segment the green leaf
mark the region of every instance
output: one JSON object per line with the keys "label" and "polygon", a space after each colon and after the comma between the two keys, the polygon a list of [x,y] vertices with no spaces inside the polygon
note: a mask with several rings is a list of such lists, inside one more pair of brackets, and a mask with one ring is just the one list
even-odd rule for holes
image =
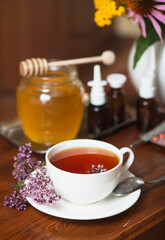
{"label": "green leaf", "polygon": [[46,162],[44,160],[41,164],[41,166],[45,166],[46,164]]}
{"label": "green leaf", "polygon": [[18,181],[17,184],[19,189],[23,189],[22,188],[23,183]]}
{"label": "green leaf", "polygon": [[[134,58],[133,69],[135,68],[137,63],[143,54],[149,46],[150,46],[157,41],[160,41],[160,39],[150,20],[147,18],[144,19],[146,27],[147,37],[145,38],[142,36],[139,37],[137,41],[135,54]],[[162,37],[165,38],[165,25],[160,22],[157,20],[161,28],[162,32]]]}

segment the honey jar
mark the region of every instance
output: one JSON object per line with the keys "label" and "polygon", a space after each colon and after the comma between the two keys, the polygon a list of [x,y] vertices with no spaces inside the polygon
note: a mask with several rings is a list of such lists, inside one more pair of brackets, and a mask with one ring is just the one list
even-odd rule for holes
{"label": "honey jar", "polygon": [[18,116],[21,122],[22,128],[25,134],[31,141],[42,144],[49,145],[55,144],[59,142],[75,138],[79,130],[83,116],[83,112],[84,108],[83,99],[84,90],[83,85],[79,79],[78,76],[77,70],[75,66],[66,66],[62,67],[50,68],[48,72],[41,76],[34,76],[22,77],[22,78],[17,88],[16,94],[17,102],[17,108]]}

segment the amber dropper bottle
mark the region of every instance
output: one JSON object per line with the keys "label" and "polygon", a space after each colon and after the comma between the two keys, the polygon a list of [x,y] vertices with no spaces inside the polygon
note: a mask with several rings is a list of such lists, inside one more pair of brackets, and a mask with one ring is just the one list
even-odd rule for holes
{"label": "amber dropper bottle", "polygon": [[155,98],[155,87],[151,85],[147,78],[143,77],[142,82],[142,84],[139,89],[139,97],[137,101],[137,126],[140,131],[145,132],[155,127],[158,123],[158,104]]}
{"label": "amber dropper bottle", "polygon": [[104,86],[108,83],[107,82],[102,80],[101,77],[101,72],[100,67],[99,65],[95,65],[94,68],[94,76],[93,81],[89,81],[87,85],[91,87],[90,98],[90,103],[88,106],[88,126],[89,132],[94,133],[99,133],[109,128],[110,124],[109,107],[109,106],[106,100],[106,94],[104,90]]}
{"label": "amber dropper bottle", "polygon": [[118,124],[124,121],[125,119],[125,93],[123,89],[123,86],[126,81],[126,76],[122,74],[115,73],[107,76],[107,80],[109,84],[110,88],[109,97],[110,118],[111,125],[113,126]]}

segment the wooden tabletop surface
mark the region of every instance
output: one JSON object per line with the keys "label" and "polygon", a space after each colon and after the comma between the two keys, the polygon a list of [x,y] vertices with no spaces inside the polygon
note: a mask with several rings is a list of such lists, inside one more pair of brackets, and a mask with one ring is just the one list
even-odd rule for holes
{"label": "wooden tabletop surface", "polygon": [[[51,216],[41,212],[29,205],[26,211],[19,211],[3,206],[4,196],[11,194],[11,185],[15,182],[12,175],[13,163],[13,158],[17,152],[17,148],[1,136],[0,137],[0,154],[1,158],[0,163],[0,185],[1,189],[0,193],[1,199],[0,209],[1,213],[0,216],[1,220],[0,229],[0,239],[57,239],[55,240],[66,239],[72,240],[77,239],[109,239],[113,240],[128,239],[135,239],[143,233],[152,229],[156,226],[164,224],[165,216],[165,187],[164,183],[153,184],[153,185],[146,184],[142,189],[140,197],[136,203],[127,210],[115,216],[97,220],[70,220]],[[133,174],[146,180],[151,180],[157,178],[165,174],[165,148],[149,143],[143,143],[138,145],[133,149],[135,156],[134,162],[130,169]],[[140,133],[137,129],[135,123],[133,123],[128,126],[101,140],[114,144],[114,145],[119,148],[126,146],[137,140]],[[8,98],[8,100],[0,101],[0,107],[2,115],[0,113],[0,122],[12,117],[16,112],[9,109],[14,109],[15,102]],[[165,233],[161,228],[158,239],[165,239],[163,236]],[[35,155],[35,157],[44,158],[40,156]],[[139,237],[138,239],[148,239]],[[155,239],[151,237],[150,239]]]}

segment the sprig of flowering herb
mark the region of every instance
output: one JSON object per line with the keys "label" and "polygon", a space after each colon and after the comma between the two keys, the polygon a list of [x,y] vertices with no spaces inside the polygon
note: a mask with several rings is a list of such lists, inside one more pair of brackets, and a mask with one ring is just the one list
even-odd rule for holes
{"label": "sprig of flowering herb", "polygon": [[27,206],[27,200],[23,198],[20,192],[20,191],[13,190],[15,191],[9,196],[5,196],[4,200],[4,204],[6,207],[15,208],[19,211],[24,210],[26,210]]}
{"label": "sprig of flowering herb", "polygon": [[97,166],[93,165],[92,164],[91,171],[92,169],[91,173],[89,170],[88,172],[89,174],[94,173],[101,173],[106,171],[106,168],[105,170],[104,165],[102,165],[98,164]]}
{"label": "sprig of flowering herb", "polygon": [[35,174],[34,175],[30,175],[27,179],[27,184],[24,184],[23,189],[20,190],[20,192],[23,198],[26,199],[27,196],[32,196],[34,202],[38,204],[41,204],[54,205],[59,201],[60,197],[61,196],[58,196],[53,188],[53,184],[51,179],[47,176],[46,175],[46,169],[44,166],[43,168],[37,169]]}
{"label": "sprig of flowering herb", "polygon": [[18,151],[19,151],[15,157],[14,155],[14,161],[15,161],[13,165],[14,166],[13,175],[16,180],[17,178],[17,181],[23,183],[25,180],[35,169],[40,167],[42,162],[40,161],[36,161],[36,159],[31,157],[32,150],[31,149],[31,143],[27,143],[24,145],[19,147]]}
{"label": "sprig of flowering herb", "polygon": [[[19,211],[22,210],[26,210],[27,206],[27,202],[26,197],[28,196],[32,196],[34,201],[39,204],[44,204],[55,205],[58,201],[60,198],[60,196],[58,196],[53,188],[53,185],[51,179],[47,176],[46,175],[46,169],[42,167],[42,162],[35,159],[31,157],[31,143],[28,143],[23,146],[20,146],[18,150],[19,151],[17,154],[14,158],[14,167],[13,174],[14,178],[18,180],[17,184],[15,184],[11,187],[15,190],[14,191],[10,196],[5,196],[4,201],[4,205],[11,208],[15,208]],[[31,174],[35,169],[39,170],[36,170],[36,174],[32,175]],[[28,179],[28,183],[24,183],[26,179]]]}

